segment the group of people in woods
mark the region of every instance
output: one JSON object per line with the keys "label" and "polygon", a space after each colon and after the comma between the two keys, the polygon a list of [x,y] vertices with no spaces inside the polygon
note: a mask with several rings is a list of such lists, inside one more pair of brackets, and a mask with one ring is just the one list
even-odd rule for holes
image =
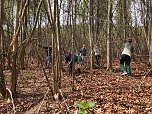
{"label": "group of people in woods", "polygon": [[[84,44],[82,48],[81,48],[79,53],[75,53],[73,54],[74,56],[73,57],[74,59],[72,59],[72,53],[68,50],[65,56],[65,60],[67,64],[69,61],[69,71],[72,72],[72,63],[77,64],[78,73],[80,73],[80,66],[84,66],[87,62],[87,50],[85,45]],[[95,46],[93,50],[94,52],[96,64],[97,67],[101,66],[100,65],[101,53],[101,49],[97,46]],[[72,61],[74,60],[74,62]]]}
{"label": "group of people in woods", "polygon": [[[82,45],[84,46],[80,49],[79,53],[77,52],[73,54],[73,60],[72,57],[72,53],[69,49],[65,54],[65,63],[67,63],[69,68],[69,72],[71,75],[72,71],[72,66],[76,66],[74,65],[77,64],[78,71],[80,74],[80,66],[86,65],[85,64],[87,61],[87,50],[85,45]],[[132,39],[128,39],[126,43],[123,45],[123,49],[120,57],[120,67],[122,76],[125,75],[129,75],[127,76],[131,75],[131,69],[130,65],[131,61],[131,56],[134,51],[132,44]],[[44,49],[45,50],[46,60],[46,66],[49,67],[50,67],[50,65],[52,61],[52,48],[51,46],[47,47],[43,47],[40,45],[38,45],[39,47]],[[94,52],[96,66],[98,67],[100,66],[101,54],[101,49],[97,46],[95,46],[93,50]]]}
{"label": "group of people in woods", "polygon": [[[74,53],[74,64],[75,62],[78,63],[81,61],[81,65],[84,65],[86,62],[87,50],[84,44],[83,46],[80,50],[80,51],[79,55],[78,53]],[[65,62],[68,63],[72,60],[72,52],[69,50],[68,50],[65,55]]]}

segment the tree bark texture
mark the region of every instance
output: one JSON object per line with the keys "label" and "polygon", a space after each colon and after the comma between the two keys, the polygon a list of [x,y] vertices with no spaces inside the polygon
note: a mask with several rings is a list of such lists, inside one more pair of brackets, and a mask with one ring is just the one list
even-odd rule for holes
{"label": "tree bark texture", "polygon": [[111,45],[111,41],[112,37],[111,39],[112,27],[112,0],[108,0],[108,16],[107,29],[107,70],[111,71],[112,69],[112,54]]}

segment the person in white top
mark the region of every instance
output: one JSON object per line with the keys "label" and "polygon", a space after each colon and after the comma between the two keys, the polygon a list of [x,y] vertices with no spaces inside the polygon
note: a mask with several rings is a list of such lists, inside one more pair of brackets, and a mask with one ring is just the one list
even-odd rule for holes
{"label": "person in white top", "polygon": [[133,46],[132,45],[132,39],[130,38],[128,39],[127,40],[127,41],[124,45],[124,46],[120,59],[120,68],[123,76],[124,75],[131,75],[131,69],[130,65],[131,61],[131,56],[134,50]]}
{"label": "person in white top", "polygon": [[96,62],[97,66],[100,66],[101,53],[101,49],[97,46],[94,47],[94,51]]}

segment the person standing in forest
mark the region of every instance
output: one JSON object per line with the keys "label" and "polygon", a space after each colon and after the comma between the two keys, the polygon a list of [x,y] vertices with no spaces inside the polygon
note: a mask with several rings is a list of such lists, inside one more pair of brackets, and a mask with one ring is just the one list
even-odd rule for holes
{"label": "person standing in forest", "polygon": [[100,65],[101,53],[101,49],[97,46],[95,46],[94,49],[95,58],[97,66],[99,67]]}
{"label": "person standing in forest", "polygon": [[131,61],[131,56],[134,51],[134,49],[132,45],[132,39],[130,38],[126,40],[128,41],[124,44],[122,53],[120,59],[120,68],[122,73],[122,77],[123,75],[127,75],[130,76],[131,74],[131,69],[130,65]]}
{"label": "person standing in forest", "polygon": [[85,45],[83,45],[83,46],[80,50],[81,63],[81,65],[84,65],[86,62],[87,51]]}
{"label": "person standing in forest", "polygon": [[45,58],[46,62],[44,63],[46,63],[46,67],[49,68],[52,61],[52,46],[51,45],[47,47],[44,47],[38,44],[37,43],[38,47],[39,47],[45,50],[46,60]]}
{"label": "person standing in forest", "polygon": [[70,61],[68,66],[69,70],[69,74],[72,75],[72,70],[73,66],[72,68],[73,64],[72,66],[73,62],[74,59],[74,70],[75,68],[75,64],[77,64],[77,71],[80,75],[80,69],[79,62],[79,58],[80,58],[78,53],[74,53],[73,57],[74,56],[73,60],[71,57],[71,61]]}
{"label": "person standing in forest", "polygon": [[65,63],[69,63],[71,61],[72,55],[71,51],[69,50],[68,50],[65,55]]}

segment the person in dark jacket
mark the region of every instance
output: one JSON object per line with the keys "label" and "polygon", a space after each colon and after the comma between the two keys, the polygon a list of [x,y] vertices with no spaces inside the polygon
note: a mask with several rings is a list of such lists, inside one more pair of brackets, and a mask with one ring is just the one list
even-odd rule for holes
{"label": "person in dark jacket", "polygon": [[72,64],[74,59],[74,68],[75,68],[75,64],[77,64],[77,70],[80,75],[80,71],[79,60],[80,56],[79,58],[79,54],[75,53],[74,54],[74,58],[73,61],[71,58],[71,62],[70,60],[68,67],[70,76],[71,74],[72,76]]}
{"label": "person in dark jacket", "polygon": [[68,50],[65,55],[65,63],[69,63],[71,61],[72,55],[70,50]]}

